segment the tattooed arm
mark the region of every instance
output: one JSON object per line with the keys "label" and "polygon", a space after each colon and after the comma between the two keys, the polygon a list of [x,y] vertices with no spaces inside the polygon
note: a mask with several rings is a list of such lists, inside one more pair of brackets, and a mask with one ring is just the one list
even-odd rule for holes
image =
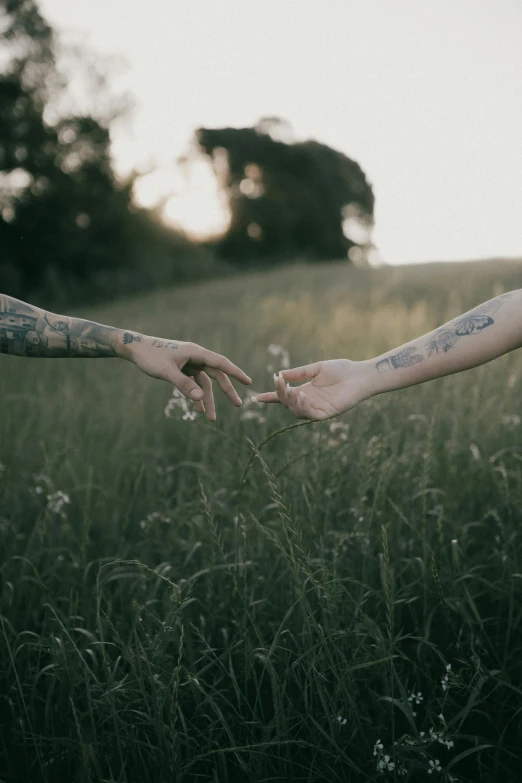
{"label": "tattooed arm", "polygon": [[158,338],[81,319],[54,314],[0,293],[0,353],[29,357],[68,358],[120,358],[129,360],[149,376],[168,381],[195,401],[199,412],[205,412],[210,420],[216,419],[211,377],[215,379],[234,405],[240,406],[242,402],[228,377],[229,374],[244,384],[250,384],[251,380],[244,372],[225,357],[192,343]]}
{"label": "tattooed arm", "polygon": [[[522,289],[503,294],[480,305],[429,333],[383,355],[367,361],[330,360],[284,371],[274,378],[276,391],[257,395],[258,402],[279,402],[288,407],[298,418],[319,419],[331,418],[349,409],[361,401],[377,394],[421,383],[478,366],[522,346]],[[291,388],[287,382],[308,381],[303,386]]]}

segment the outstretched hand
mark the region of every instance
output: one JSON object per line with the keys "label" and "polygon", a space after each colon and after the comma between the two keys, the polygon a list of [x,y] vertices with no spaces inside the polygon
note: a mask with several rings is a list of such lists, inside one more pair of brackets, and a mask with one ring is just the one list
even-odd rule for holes
{"label": "outstretched hand", "polygon": [[175,386],[181,393],[194,401],[198,412],[205,413],[210,421],[215,421],[216,417],[215,405],[211,377],[215,380],[234,406],[241,407],[242,401],[232,384],[228,375],[246,385],[252,384],[251,378],[224,356],[191,342],[168,340],[147,336],[136,335],[128,347],[128,357],[143,372],[149,376],[167,381]]}
{"label": "outstretched hand", "polygon": [[[365,363],[341,359],[324,361],[282,371],[274,375],[275,391],[259,394],[255,399],[262,403],[280,403],[290,410],[297,418],[319,420],[332,418],[351,408],[372,394],[367,375]],[[307,381],[303,385],[296,387],[290,386],[289,382],[298,382]]]}

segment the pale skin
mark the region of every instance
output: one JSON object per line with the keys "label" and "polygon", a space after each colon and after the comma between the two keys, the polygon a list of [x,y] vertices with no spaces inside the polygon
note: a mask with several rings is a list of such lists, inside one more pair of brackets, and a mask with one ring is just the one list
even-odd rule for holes
{"label": "pale skin", "polygon": [[152,377],[166,381],[195,402],[196,409],[211,421],[215,421],[216,413],[212,382],[213,378],[234,406],[241,407],[242,401],[231,382],[229,376],[246,385],[252,382],[249,376],[224,356],[191,342],[159,338],[82,319],[55,314],[0,293],[0,353],[37,358],[121,358],[132,362],[144,373]]}
{"label": "pale skin", "polygon": [[[275,391],[262,393],[255,398],[260,403],[280,403],[298,418],[313,420],[329,419],[339,415],[366,399],[382,393],[422,383],[479,366],[522,346],[522,288],[496,297],[483,303],[434,330],[378,357],[362,361],[343,359],[326,360],[286,370],[274,375]],[[300,387],[290,383],[304,382]]]}

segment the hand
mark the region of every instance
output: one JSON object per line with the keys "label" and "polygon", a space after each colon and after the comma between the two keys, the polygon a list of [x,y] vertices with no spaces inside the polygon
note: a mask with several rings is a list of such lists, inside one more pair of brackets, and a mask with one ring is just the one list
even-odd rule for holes
{"label": "hand", "polygon": [[229,375],[246,385],[252,384],[251,379],[238,367],[222,355],[206,349],[194,343],[161,339],[137,334],[129,345],[127,358],[135,363],[140,370],[149,376],[167,381],[175,386],[184,395],[195,401],[198,412],[205,413],[210,421],[215,421],[216,413],[211,378],[215,379],[222,390],[234,405],[238,407],[242,405],[242,401],[229,379]]}
{"label": "hand", "polygon": [[[314,420],[328,419],[339,415],[373,394],[369,380],[367,363],[347,360],[329,360],[283,371],[274,375],[276,392],[268,392],[257,395],[256,400],[263,403],[281,403],[286,407],[298,418]],[[286,381],[309,381],[298,387],[291,387]]]}

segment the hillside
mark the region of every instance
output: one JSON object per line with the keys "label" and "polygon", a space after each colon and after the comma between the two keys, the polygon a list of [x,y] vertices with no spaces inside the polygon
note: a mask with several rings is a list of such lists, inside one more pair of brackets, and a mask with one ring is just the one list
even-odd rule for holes
{"label": "hillside", "polygon": [[[164,415],[171,388],[122,361],[0,358],[0,662],[0,773],[4,781],[95,780],[149,783],[206,781],[323,780],[339,783],[379,780],[377,768],[404,770],[408,780],[423,780],[434,766],[458,783],[518,779],[522,656],[519,631],[522,563],[522,496],[520,430],[522,418],[522,354],[517,350],[477,369],[367,400],[335,421],[307,423],[266,440],[278,429],[295,422],[280,406],[233,408],[217,390],[218,422]],[[418,336],[492,296],[522,286],[522,261],[360,269],[339,264],[299,267],[155,292],[75,314],[158,336],[192,340],[227,354],[254,378],[254,392],[271,388],[270,343],[288,350],[292,364],[329,357],[369,358]]]}

